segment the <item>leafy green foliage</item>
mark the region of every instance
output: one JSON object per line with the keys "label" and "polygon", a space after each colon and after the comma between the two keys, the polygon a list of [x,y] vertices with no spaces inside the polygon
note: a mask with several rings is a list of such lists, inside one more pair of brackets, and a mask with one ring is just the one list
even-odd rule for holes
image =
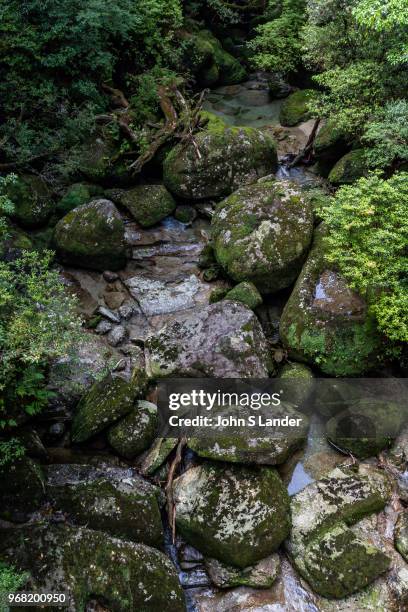
{"label": "leafy green foliage", "polygon": [[0,441],[0,471],[5,467],[10,465],[25,455],[25,448],[17,438],[12,438],[5,441]]}
{"label": "leafy green foliage", "polygon": [[363,136],[363,142],[369,145],[367,152],[367,158],[371,167],[384,168],[392,167],[393,165],[408,162],[408,100],[399,100],[387,103],[385,107],[380,109],[367,123],[365,132]]}
{"label": "leafy green foliage", "polygon": [[7,564],[0,560],[0,612],[7,612],[10,608],[1,602],[6,594],[15,592],[24,585],[28,578],[28,574],[17,571],[14,567]]}
{"label": "leafy green foliage", "polygon": [[264,70],[268,70],[285,74],[294,71],[298,68],[301,58],[301,51],[302,47],[300,37],[300,32],[305,20],[305,0],[283,0],[281,14],[276,18],[268,22],[257,27],[257,34],[255,38],[249,42],[249,47],[254,53],[252,60],[255,67]]}
{"label": "leafy green foliage", "polygon": [[304,60],[309,67],[320,72],[314,79],[323,90],[319,104],[312,109],[318,114],[329,117],[345,131],[360,137],[364,131],[366,123],[389,101],[404,98],[408,83],[408,75],[405,67],[402,63],[403,53],[396,62],[396,50],[401,51],[401,46],[408,45],[408,28],[400,26],[402,22],[408,21],[408,6],[404,2],[400,9],[405,16],[391,19],[390,7],[395,7],[399,0],[390,0],[385,3],[374,0],[308,0],[307,7],[308,19],[302,33],[304,44]]}
{"label": "leafy green foliage", "polygon": [[179,0],[72,0],[57,3],[53,0],[0,0],[0,50],[2,58],[0,69],[0,94],[7,119],[0,131],[3,155],[7,158],[23,161],[34,156],[56,154],[80,142],[91,127],[94,114],[105,110],[108,101],[101,88],[103,81],[111,82],[115,79],[124,82],[128,72],[135,74],[155,65],[160,65],[172,60],[171,45],[174,29],[180,25],[182,17]]}
{"label": "leafy green foliage", "polygon": [[71,349],[77,340],[81,323],[76,313],[76,301],[72,296],[68,295],[58,277],[58,273],[50,268],[52,253],[46,250],[41,256],[34,251],[25,253],[18,259],[11,262],[0,261],[0,352],[2,364],[0,375],[0,412],[2,425],[12,426],[15,422],[14,413],[22,408],[29,416],[38,413],[48,402],[50,394],[45,388],[44,369],[49,359],[64,355]]}
{"label": "leafy green foliage", "polygon": [[397,173],[388,180],[381,178],[379,174],[373,174],[367,178],[362,178],[353,185],[340,188],[331,203],[323,209],[322,215],[328,227],[329,234],[326,240],[328,249],[328,260],[337,266],[352,287],[365,297],[371,311],[376,317],[379,329],[393,341],[408,341],[408,217],[407,212],[408,190],[408,173]]}
{"label": "leafy green foliage", "polygon": [[10,199],[7,194],[7,187],[14,183],[17,179],[17,176],[13,174],[10,174],[2,178],[0,175],[0,240],[3,240],[8,237],[8,228],[7,217],[14,213],[15,208],[13,203]]}

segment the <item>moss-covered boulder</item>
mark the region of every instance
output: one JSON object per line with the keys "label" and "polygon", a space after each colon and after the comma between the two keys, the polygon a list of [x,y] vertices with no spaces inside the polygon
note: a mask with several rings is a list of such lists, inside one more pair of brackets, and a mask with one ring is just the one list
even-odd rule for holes
{"label": "moss-covered boulder", "polygon": [[62,218],[55,227],[54,240],[58,255],[63,262],[71,265],[100,270],[118,270],[126,264],[126,255],[124,237],[124,223],[117,209],[111,201],[103,199],[98,199],[78,207]]}
{"label": "moss-covered boulder", "polygon": [[[200,456],[207,459],[232,463],[268,465],[280,465],[289,459],[293,453],[303,445],[307,437],[309,423],[307,418],[291,406],[282,404],[281,406],[262,406],[257,411],[257,417],[266,422],[268,418],[281,418],[288,417],[298,422],[299,426],[293,431],[288,434],[288,428],[284,426],[271,426],[263,430],[255,425],[251,436],[240,428],[217,426],[217,437],[198,437],[188,439],[188,445]],[[214,417],[221,416],[225,418],[233,417],[240,418],[246,421],[250,412],[247,407],[233,406],[227,408],[214,406],[212,410]]]}
{"label": "moss-covered boulder", "polygon": [[294,362],[283,364],[278,374],[278,377],[283,385],[284,394],[285,400],[298,407],[302,407],[310,396],[313,390],[315,381],[313,372],[307,365]]}
{"label": "moss-covered boulder", "polygon": [[119,200],[120,204],[125,207],[136,221],[143,227],[149,227],[154,225],[173,213],[176,207],[176,203],[172,196],[164,186],[159,184],[156,185],[149,184],[145,185],[139,185],[128,190],[123,191]]}
{"label": "moss-covered boulder", "polygon": [[262,304],[262,297],[255,285],[252,283],[247,281],[243,281],[237,285],[226,294],[226,299],[237,301],[242,303],[253,310]]}
{"label": "moss-covered boulder", "polygon": [[132,610],[143,612],[156,612],[160,610],[185,611],[184,596],[174,566],[165,554],[147,546],[111,537],[104,533],[83,528],[42,524],[30,524],[17,529],[1,529],[0,556],[18,570],[29,572],[30,578],[24,589],[30,591],[59,593],[63,590],[70,597],[66,612],[86,612],[88,601],[95,600],[103,601],[103,605],[114,612],[128,612]]}
{"label": "moss-covered boulder", "polygon": [[359,538],[344,524],[339,524],[311,541],[307,546],[304,557],[304,563],[308,581],[313,590],[325,597],[339,599],[361,590],[376,579],[380,575],[389,569],[390,559],[380,550],[371,544]]}
{"label": "moss-covered boulder", "polygon": [[376,455],[382,450],[390,446],[398,434],[403,424],[405,408],[392,401],[369,399],[360,399],[328,421],[326,425],[326,431],[329,439],[346,452],[350,452],[361,460]]}
{"label": "moss-covered boulder", "polygon": [[320,595],[331,598],[343,597],[363,588],[389,567],[389,561],[378,549],[373,547],[366,539],[355,538],[347,527],[358,523],[363,517],[382,510],[391,497],[392,487],[386,475],[378,469],[368,465],[361,465],[357,468],[341,466],[336,468],[325,477],[307,487],[293,497],[291,502],[292,530],[286,546],[292,562],[298,571]]}
{"label": "moss-covered boulder", "polygon": [[173,490],[176,507],[176,518],[177,528],[186,540],[205,554],[237,567],[244,568],[273,553],[287,536],[290,528],[289,499],[285,489],[276,471],[271,468],[252,469],[248,468],[218,466],[206,463],[192,468],[175,480]]}
{"label": "moss-covered boulder", "polygon": [[35,175],[24,174],[18,177],[15,182],[9,184],[7,188],[7,194],[15,206],[14,217],[18,223],[27,228],[35,228],[46,224],[55,207],[50,190],[44,180]]}
{"label": "moss-covered boulder", "polygon": [[201,309],[192,311],[168,323],[156,334],[149,337],[146,343],[146,369],[152,377],[209,377],[232,378],[246,377],[265,378],[273,367],[266,339],[254,313],[243,305],[235,302],[225,300]]}
{"label": "moss-covered boulder", "polygon": [[47,481],[46,486],[47,496],[51,501],[54,509],[64,512],[74,523],[105,532],[117,537],[159,548],[163,547],[164,536],[160,512],[160,489],[144,480],[131,469],[111,468],[100,469],[84,465],[54,465],[46,467]]}
{"label": "moss-covered boulder", "polygon": [[335,165],[330,172],[328,178],[329,182],[336,186],[347,184],[351,184],[358,179],[368,174],[368,166],[364,149],[355,149],[343,156]]}
{"label": "moss-covered boulder", "polygon": [[345,154],[347,150],[347,134],[338,125],[336,121],[332,120],[327,120],[319,130],[314,142],[314,154],[317,159],[326,163],[332,163],[332,164]]}
{"label": "moss-covered boulder", "polygon": [[44,484],[44,477],[43,472],[39,464],[27,457],[23,457],[10,463],[7,463],[0,468],[0,518],[17,522],[26,520],[30,514],[38,510],[45,499]]}
{"label": "moss-covered boulder", "polygon": [[96,382],[86,394],[82,398],[77,407],[72,426],[72,440],[75,442],[83,442],[98,433],[102,431],[122,417],[131,412],[134,406],[135,399],[141,394],[142,388],[136,384],[128,382],[117,376],[114,377],[109,374],[103,380]]}
{"label": "moss-covered boulder", "polygon": [[382,337],[377,332],[375,322],[368,314],[366,304],[362,298],[349,288],[343,277],[334,270],[332,265],[326,263],[324,253],[324,240],[325,228],[321,225],[316,231],[312,249],[282,314],[280,322],[280,333],[282,341],[292,357],[318,367],[325,373],[334,376],[352,376],[366,372],[380,363],[384,348]]}
{"label": "moss-covered boulder", "polygon": [[197,211],[193,206],[187,205],[178,205],[174,213],[174,216],[176,220],[184,224],[190,224],[196,219],[197,215]]}
{"label": "moss-covered boulder", "polygon": [[71,185],[70,185],[62,197],[57,204],[56,211],[61,217],[67,214],[72,210],[89,202],[96,197],[103,195],[103,190],[100,186],[89,183],[76,183]]}
{"label": "moss-covered boulder", "polygon": [[398,551],[404,558],[408,563],[408,510],[406,510],[401,512],[399,516],[396,524],[395,533],[395,546]]}
{"label": "moss-covered boulder", "polygon": [[[163,178],[165,186],[177,197],[194,200],[201,200],[214,197],[227,196],[241,186],[254,182],[258,178],[271,174],[276,170],[277,164],[276,146],[271,136],[259,130],[252,128],[229,127],[219,122],[213,123],[209,122],[204,131],[198,133],[195,137],[196,146],[192,143],[187,146],[183,145],[178,145],[170,151],[165,160],[163,168]],[[201,153],[198,157],[196,145]]]}
{"label": "moss-covered boulder", "polygon": [[309,104],[317,93],[313,90],[306,89],[308,90],[299,90],[294,92],[285,99],[282,105],[279,119],[282,126],[289,127],[294,126],[311,118],[311,113],[309,109]]}
{"label": "moss-covered boulder", "polygon": [[200,30],[192,33],[183,31],[180,35],[184,40],[185,47],[184,62],[187,66],[195,75],[200,85],[208,87],[216,84],[227,85],[238,83],[244,80],[246,76],[246,71],[239,61],[223,48],[220,41],[208,30]]}
{"label": "moss-covered boulder", "polygon": [[129,182],[131,175],[128,169],[129,162],[124,158],[120,158],[119,152],[120,148],[120,142],[107,132],[103,133],[100,131],[93,135],[80,147],[75,152],[79,171],[86,180],[95,183],[117,182],[121,184],[125,184]]}
{"label": "moss-covered boulder", "polygon": [[205,559],[205,566],[213,584],[219,588],[226,589],[241,586],[251,587],[259,589],[267,589],[271,587],[278,577],[280,572],[281,566],[279,555],[275,553],[253,565],[243,569],[239,569],[235,567],[227,565],[215,559]]}
{"label": "moss-covered boulder", "polygon": [[144,400],[139,400],[131,412],[110,429],[108,433],[108,440],[112,447],[122,456],[128,459],[132,459],[148,449],[155,437],[157,424],[157,409],[156,405]]}
{"label": "moss-covered boulder", "polygon": [[218,261],[230,277],[237,282],[252,281],[261,293],[272,293],[291,285],[300,272],[312,238],[313,228],[313,214],[309,203],[298,186],[288,182],[267,181],[241,188],[218,205],[212,220],[212,234],[215,253]]}

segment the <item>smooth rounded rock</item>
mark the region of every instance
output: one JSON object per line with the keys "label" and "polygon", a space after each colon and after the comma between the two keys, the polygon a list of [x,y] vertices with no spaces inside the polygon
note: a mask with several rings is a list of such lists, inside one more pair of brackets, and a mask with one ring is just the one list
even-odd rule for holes
{"label": "smooth rounded rock", "polygon": [[237,282],[248,281],[253,282],[261,293],[273,293],[291,285],[299,274],[312,238],[313,226],[313,213],[309,202],[297,185],[287,182],[269,181],[243,187],[219,204],[212,220],[212,237],[217,260],[231,278]]}

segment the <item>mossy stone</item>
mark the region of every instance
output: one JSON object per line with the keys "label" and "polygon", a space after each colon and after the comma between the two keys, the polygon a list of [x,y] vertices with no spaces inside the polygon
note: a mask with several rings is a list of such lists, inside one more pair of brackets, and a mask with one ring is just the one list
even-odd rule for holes
{"label": "mossy stone", "polygon": [[45,182],[39,176],[26,174],[18,177],[15,182],[7,186],[7,194],[16,207],[13,216],[19,224],[27,228],[35,228],[46,224],[55,207],[50,190]]}
{"label": "mossy stone", "polygon": [[282,105],[279,119],[282,126],[288,127],[292,127],[311,118],[311,113],[309,109],[309,105],[317,93],[313,90],[307,89],[305,90],[299,90],[294,92],[285,99]]}
{"label": "mossy stone", "polygon": [[404,419],[404,409],[396,403],[389,401],[370,399],[360,399],[328,421],[326,425],[326,431],[329,439],[346,452],[350,452],[361,460],[376,455],[381,451],[390,446],[402,427]]}
{"label": "mossy stone", "polygon": [[185,55],[184,62],[197,77],[199,83],[203,86],[211,86],[216,83],[224,85],[229,85],[241,82],[246,78],[246,71],[239,61],[223,48],[220,41],[208,30],[201,30],[196,32],[184,34],[184,39],[188,41],[188,51]]}
{"label": "mossy stone", "polygon": [[172,196],[164,186],[159,184],[155,185],[139,185],[128,190],[122,192],[120,199],[120,204],[125,207],[139,224],[143,227],[151,227],[173,213],[176,207],[176,203]]}
{"label": "mossy stone", "polygon": [[275,551],[287,536],[290,528],[289,499],[286,491],[276,471],[271,468],[252,469],[247,467],[221,466],[206,463],[190,469],[174,481],[173,490],[177,510],[176,515],[177,528],[186,540],[205,554],[231,565],[242,568],[252,565]]}
{"label": "mossy stone", "polygon": [[262,304],[263,300],[261,295],[256,287],[253,283],[247,281],[243,281],[237,285],[226,294],[226,299],[233,300],[237,301],[242,303],[253,310]]}
{"label": "mossy stone", "polygon": [[72,425],[72,440],[77,443],[85,441],[94,435],[102,431],[122,417],[132,411],[135,399],[140,395],[143,389],[137,385],[128,382],[117,376],[114,377],[109,374],[102,380],[95,383],[87,393],[83,396],[78,405],[75,414]]}
{"label": "mossy stone", "polygon": [[210,295],[209,302],[211,304],[217,303],[225,298],[229,290],[225,287],[218,287],[212,291]]}
{"label": "mossy stone", "polygon": [[47,468],[47,496],[52,502],[54,509],[65,513],[75,524],[106,532],[113,536],[163,549],[164,537],[160,511],[161,501],[161,490],[143,479],[129,469],[115,468],[100,469],[84,465],[52,465]]}
{"label": "mossy stone", "polygon": [[284,345],[293,358],[317,367],[327,375],[344,377],[359,375],[373,368],[381,362],[385,346],[382,336],[378,333],[375,322],[367,311],[367,306],[363,299],[348,287],[346,282],[325,259],[325,250],[324,237],[326,230],[322,223],[316,230],[312,249],[281,316],[280,325],[280,335]]}
{"label": "mossy stone", "polygon": [[58,255],[64,263],[99,270],[116,270],[122,268],[126,262],[126,253],[124,237],[124,223],[114,204],[108,200],[100,199],[92,201],[73,210],[65,216],[57,223],[54,233],[54,241]]}
{"label": "mossy stone", "polygon": [[0,258],[10,260],[16,259],[21,256],[23,250],[32,251],[34,247],[30,236],[17,226],[6,220],[6,230],[5,235],[3,235],[0,241]]}
{"label": "mossy stone", "polygon": [[122,456],[128,459],[133,459],[149,448],[155,437],[157,424],[157,407],[150,402],[139,400],[131,412],[110,429],[108,433],[108,440],[112,447]]}
{"label": "mossy stone", "polygon": [[[207,124],[206,128],[195,136],[195,144],[183,145],[178,145],[172,149],[166,158],[163,166],[163,178],[165,186],[177,197],[190,200],[201,200],[228,195],[241,186],[255,181],[261,177],[274,173],[277,167],[276,145],[272,137],[264,132],[253,128],[227,127],[222,123],[212,120]],[[201,154],[197,156],[196,145]]]}
{"label": "mossy stone", "polygon": [[368,173],[368,165],[366,159],[366,153],[364,149],[355,149],[343,156],[335,165],[330,172],[328,178],[329,182],[336,186],[351,184],[358,179],[367,175]]}
{"label": "mossy stone", "polygon": [[175,219],[184,224],[190,224],[196,219],[197,215],[196,209],[194,207],[187,205],[178,205],[174,213]]}
{"label": "mossy stone", "polygon": [[313,214],[308,200],[303,196],[301,188],[290,182],[265,181],[241,188],[219,204],[212,219],[212,238],[217,260],[227,274],[236,282],[251,281],[262,294],[273,293],[291,285],[300,272],[312,238],[313,228]]}
{"label": "mossy stone", "polygon": [[283,365],[278,374],[278,377],[283,384],[284,396],[287,401],[296,406],[302,407],[308,399],[313,391],[315,379],[312,369],[305,364],[292,362]]}
{"label": "mossy stone", "polygon": [[64,216],[72,210],[80,206],[89,202],[97,196],[103,196],[103,191],[100,186],[87,183],[76,183],[71,185],[70,185],[63,196],[57,204],[56,211],[60,216]]}
{"label": "mossy stone", "polygon": [[338,125],[336,121],[328,119],[319,130],[314,142],[314,153],[316,158],[320,161],[333,163],[346,153],[347,149],[347,134]]}
{"label": "mossy stone", "polygon": [[379,549],[359,538],[348,528],[344,524],[339,524],[323,534],[318,536],[307,546],[304,557],[305,571],[305,577],[316,593],[328,598],[341,599],[361,590],[371,583],[380,575],[389,569],[391,560]]}
{"label": "mossy stone", "polygon": [[1,557],[21,571],[29,571],[30,577],[25,589],[35,592],[61,592],[62,584],[69,597],[67,612],[84,612],[90,599],[102,600],[105,606],[113,612],[156,612],[160,610],[185,611],[184,595],[175,570],[169,558],[162,552],[149,547],[109,536],[105,533],[80,527],[70,527],[66,525],[32,524],[15,529],[1,529],[0,548]]}
{"label": "mossy stone", "polygon": [[205,565],[208,573],[214,585],[219,588],[226,589],[242,586],[250,587],[260,589],[270,589],[278,577],[280,572],[281,566],[279,555],[275,553],[253,565],[242,570],[222,563],[216,559],[205,559]]}

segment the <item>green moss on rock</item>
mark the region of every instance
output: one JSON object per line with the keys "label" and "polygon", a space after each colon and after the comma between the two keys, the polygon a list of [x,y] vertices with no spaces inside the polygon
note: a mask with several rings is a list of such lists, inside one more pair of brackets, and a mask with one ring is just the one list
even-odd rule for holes
{"label": "green moss on rock", "polygon": [[155,437],[157,424],[157,407],[153,404],[143,400],[139,400],[131,412],[110,429],[108,433],[108,439],[110,444],[119,454],[128,459],[133,459],[149,448]]}
{"label": "green moss on rock", "polygon": [[294,92],[285,99],[282,105],[279,119],[282,126],[289,127],[294,126],[311,118],[311,113],[308,106],[316,94],[316,91],[307,89],[309,90],[299,90]]}
{"label": "green moss on rock", "polygon": [[54,240],[57,252],[63,262],[71,265],[100,270],[118,270],[126,264],[126,252],[124,238],[124,223],[114,204],[108,200],[100,199],[81,206],[73,210],[60,220],[55,227]]}
{"label": "green moss on rock", "polygon": [[122,192],[120,199],[120,204],[125,207],[142,227],[151,227],[173,213],[176,207],[176,203],[172,196],[164,186],[159,184],[155,185],[139,185],[128,190]]}
{"label": "green moss on rock", "polygon": [[195,141],[202,157],[198,157],[194,144],[185,145],[178,145],[170,151],[165,160],[163,168],[163,178],[165,186],[174,194],[179,197],[192,200],[199,200],[228,195],[240,186],[254,182],[258,178],[271,174],[276,170],[277,164],[276,144],[270,135],[253,128],[227,127],[221,122],[212,120],[207,124],[207,128],[195,136]]}
{"label": "green moss on rock", "polygon": [[359,538],[349,529],[345,525],[339,524],[327,532],[319,536],[310,543],[306,550],[304,560],[306,572],[305,576],[314,591],[327,598],[341,599],[364,588],[380,575],[389,569],[390,559],[379,549]]}
{"label": "green moss on rock", "polygon": [[69,186],[61,200],[57,203],[56,210],[57,213],[62,216],[67,214],[72,210],[91,201],[94,197],[103,195],[102,187],[88,183],[76,183]]}
{"label": "green moss on rock", "polygon": [[394,539],[395,537],[395,546],[398,551],[408,563],[408,510],[406,510],[401,512],[398,518],[395,530]]}
{"label": "green moss on rock", "polygon": [[404,409],[396,403],[389,401],[370,399],[360,399],[328,421],[326,425],[327,437],[346,452],[350,452],[361,460],[376,455],[382,450],[390,446],[400,430],[404,420]]}
{"label": "green moss on rock", "polygon": [[67,612],[84,612],[90,599],[96,599],[104,602],[104,606],[115,612],[127,612],[134,610],[140,612],[156,612],[160,610],[185,611],[184,597],[175,569],[166,555],[159,551],[144,545],[134,543],[111,537],[104,533],[83,528],[42,524],[34,524],[15,529],[1,529],[0,554],[5,560],[13,563],[18,570],[30,572],[30,579],[24,589],[36,592],[61,592],[61,584],[69,597]]}
{"label": "green moss on rock", "polygon": [[314,152],[317,159],[324,162],[334,162],[347,152],[347,134],[338,125],[334,120],[328,120],[320,129],[314,141]]}
{"label": "green moss on rock", "polygon": [[237,301],[242,303],[253,310],[262,304],[263,300],[261,295],[258,290],[254,284],[250,282],[244,281],[237,285],[226,294],[226,299],[233,300]]}
{"label": "green moss on rock", "polygon": [[185,539],[205,554],[237,567],[243,568],[253,564],[275,551],[288,534],[290,529],[289,500],[287,493],[277,473],[271,468],[254,469],[241,467],[223,467],[206,463],[188,470],[174,482],[174,496],[176,503],[176,520],[178,529]]}
{"label": "green moss on rock", "polygon": [[15,205],[14,219],[24,227],[33,228],[45,225],[52,213],[55,207],[50,190],[44,181],[37,175],[20,175],[18,179],[7,187],[7,194]]}
{"label": "green moss on rock", "polygon": [[282,314],[280,322],[280,335],[285,346],[294,358],[318,367],[325,373],[334,376],[351,376],[361,374],[380,364],[384,349],[384,343],[376,328],[375,321],[369,316],[364,300],[347,286],[346,281],[330,266],[326,263],[324,253],[324,239],[325,229],[322,224],[316,231],[312,249]]}
{"label": "green moss on rock", "polygon": [[158,548],[162,548],[164,537],[159,504],[161,490],[144,480],[131,470],[118,468],[108,468],[100,469],[84,465],[52,465],[47,468],[47,496],[52,502],[54,509],[63,512],[75,523],[93,529],[106,532],[113,536],[149,545]]}
{"label": "green moss on rock", "polygon": [[77,407],[72,426],[72,440],[75,442],[83,442],[106,428],[122,417],[132,411],[135,399],[141,394],[143,387],[130,383],[119,377],[112,377],[110,374],[102,380],[95,383],[88,392],[80,401]]}
{"label": "green moss on rock", "polygon": [[272,182],[257,182],[259,183],[241,188],[218,205],[212,220],[212,235],[215,253],[218,261],[228,275],[237,282],[251,281],[261,293],[272,293],[289,286],[298,276],[311,241],[313,229],[313,218],[311,206],[299,187],[289,182]]}
{"label": "green moss on rock", "polygon": [[366,159],[366,154],[364,149],[355,149],[343,156],[335,165],[330,172],[328,178],[329,182],[336,186],[347,184],[351,184],[358,179],[368,174],[368,165]]}

